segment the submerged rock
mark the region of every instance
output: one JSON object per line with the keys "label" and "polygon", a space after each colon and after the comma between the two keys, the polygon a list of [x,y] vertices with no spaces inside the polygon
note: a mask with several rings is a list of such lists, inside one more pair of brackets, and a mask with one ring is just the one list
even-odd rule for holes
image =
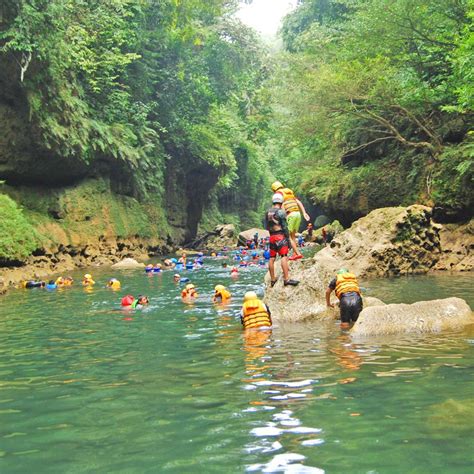
{"label": "submerged rock", "polygon": [[146,267],[144,263],[137,262],[135,259],[131,258],[125,258],[125,259],[112,265],[111,268],[116,269],[126,269],[141,268]]}
{"label": "submerged rock", "polygon": [[438,332],[443,330],[460,328],[468,324],[474,324],[474,316],[468,304],[460,298],[453,297],[445,299],[419,302],[412,304],[397,304],[381,305],[365,308],[360,314],[358,319],[351,330],[351,334],[355,336],[364,336],[385,335],[407,333],[417,333]]}

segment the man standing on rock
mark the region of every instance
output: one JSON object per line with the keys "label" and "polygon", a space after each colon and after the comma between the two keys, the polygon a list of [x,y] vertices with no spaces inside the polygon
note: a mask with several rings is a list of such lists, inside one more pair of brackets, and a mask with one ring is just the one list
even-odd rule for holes
{"label": "man standing on rock", "polygon": [[349,327],[350,323],[357,321],[359,315],[363,307],[362,299],[360,295],[360,290],[355,274],[349,273],[347,269],[343,268],[337,272],[336,277],[330,282],[326,291],[326,303],[328,307],[334,308],[334,304],[330,304],[330,296],[332,291],[334,290],[337,297],[340,301],[340,310],[341,328],[345,328]]}
{"label": "man standing on rock", "polygon": [[275,285],[276,281],[275,274],[275,260],[277,255],[281,255],[281,266],[283,274],[285,287],[289,285],[294,286],[298,285],[299,281],[289,279],[288,256],[288,241],[290,236],[285,212],[282,208],[283,202],[283,195],[279,193],[275,193],[272,199],[273,206],[265,213],[265,228],[270,232],[270,254],[269,269],[271,280],[271,288]]}
{"label": "man standing on rock", "polygon": [[300,200],[296,198],[292,190],[284,187],[282,183],[276,180],[271,186],[274,193],[280,193],[283,197],[283,208],[287,214],[287,218],[290,238],[290,243],[294,253],[288,260],[295,260],[303,258],[303,256],[298,248],[296,240],[296,234],[299,230],[301,222],[301,216],[302,214],[306,221],[311,220]]}

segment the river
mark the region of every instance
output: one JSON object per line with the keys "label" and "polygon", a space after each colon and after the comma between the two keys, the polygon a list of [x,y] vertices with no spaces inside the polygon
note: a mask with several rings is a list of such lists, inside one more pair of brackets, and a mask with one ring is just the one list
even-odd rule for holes
{"label": "river", "polygon": [[[91,292],[77,286],[54,291],[38,290],[15,290],[0,299],[0,471],[6,473],[74,473],[107,472],[132,473],[244,472],[333,473],[473,473],[474,379],[474,330],[425,335],[394,337],[355,343],[334,324],[309,323],[275,328],[270,332],[243,334],[238,317],[242,295],[249,289],[262,290],[263,269],[242,270],[238,279],[233,281],[218,260],[206,259],[205,269],[190,273],[201,295],[195,306],[184,305],[170,272],[148,276],[142,271],[92,270],[97,284]],[[472,275],[441,275],[362,282],[367,293],[391,303],[457,295],[464,297],[473,305]],[[120,311],[120,296],[127,294],[148,293],[152,302],[146,310],[131,312]],[[229,286],[235,297],[228,307],[214,307],[210,302],[213,286],[219,282]],[[103,287],[111,275],[123,281],[120,293]],[[79,281],[82,273],[72,274]]]}

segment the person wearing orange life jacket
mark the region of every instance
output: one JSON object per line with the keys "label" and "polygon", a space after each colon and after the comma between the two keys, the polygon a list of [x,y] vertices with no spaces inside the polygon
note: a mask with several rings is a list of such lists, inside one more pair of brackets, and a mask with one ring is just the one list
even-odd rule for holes
{"label": "person wearing orange life jacket", "polygon": [[258,298],[255,292],[249,290],[244,297],[244,301],[241,312],[241,322],[244,329],[254,329],[268,327],[269,329],[272,325],[271,313],[269,308]]}
{"label": "person wearing orange life jacket", "polygon": [[188,284],[187,284],[185,288],[182,290],[181,295],[183,299],[188,299],[195,298],[199,295],[198,294],[195,288],[194,284],[190,283]]}
{"label": "person wearing orange life jacket", "polygon": [[330,296],[333,290],[340,301],[340,307],[341,327],[348,327],[351,322],[356,322],[363,307],[362,299],[360,293],[360,289],[355,275],[351,273],[346,269],[342,268],[337,273],[336,277],[330,282],[326,291],[326,303],[328,307],[335,307],[330,301]]}
{"label": "person wearing orange life jacket", "polygon": [[296,240],[296,234],[299,230],[302,214],[306,221],[310,221],[310,217],[307,213],[301,201],[296,197],[291,189],[287,188],[279,181],[275,181],[271,187],[274,193],[280,193],[283,197],[283,208],[287,215],[289,234],[290,232],[290,243],[294,253],[288,260],[295,260],[303,258],[303,256],[298,248]]}
{"label": "person wearing orange life jacket", "polygon": [[214,303],[225,303],[229,301],[231,297],[231,293],[222,285],[216,285],[215,287],[215,291],[214,295],[212,299]]}

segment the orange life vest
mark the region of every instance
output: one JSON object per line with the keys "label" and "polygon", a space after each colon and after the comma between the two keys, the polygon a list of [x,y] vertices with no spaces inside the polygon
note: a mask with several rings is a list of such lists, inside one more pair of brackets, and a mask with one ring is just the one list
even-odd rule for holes
{"label": "orange life vest", "polygon": [[194,288],[190,290],[183,289],[181,294],[182,298],[193,298],[198,296],[198,294],[195,290]]}
{"label": "orange life vest", "polygon": [[343,293],[352,292],[356,292],[360,294],[360,289],[355,275],[351,273],[337,274],[336,283],[335,293],[339,300]]}
{"label": "orange life vest", "polygon": [[266,326],[268,327],[272,325],[272,322],[269,314],[263,302],[257,299],[244,302],[243,307],[243,317],[242,322],[244,329],[264,327]]}
{"label": "orange life vest", "polygon": [[292,190],[288,188],[282,188],[284,189],[279,189],[277,192],[283,195],[284,202],[283,203],[283,207],[287,214],[291,213],[296,211],[299,212],[299,207],[295,196]]}

